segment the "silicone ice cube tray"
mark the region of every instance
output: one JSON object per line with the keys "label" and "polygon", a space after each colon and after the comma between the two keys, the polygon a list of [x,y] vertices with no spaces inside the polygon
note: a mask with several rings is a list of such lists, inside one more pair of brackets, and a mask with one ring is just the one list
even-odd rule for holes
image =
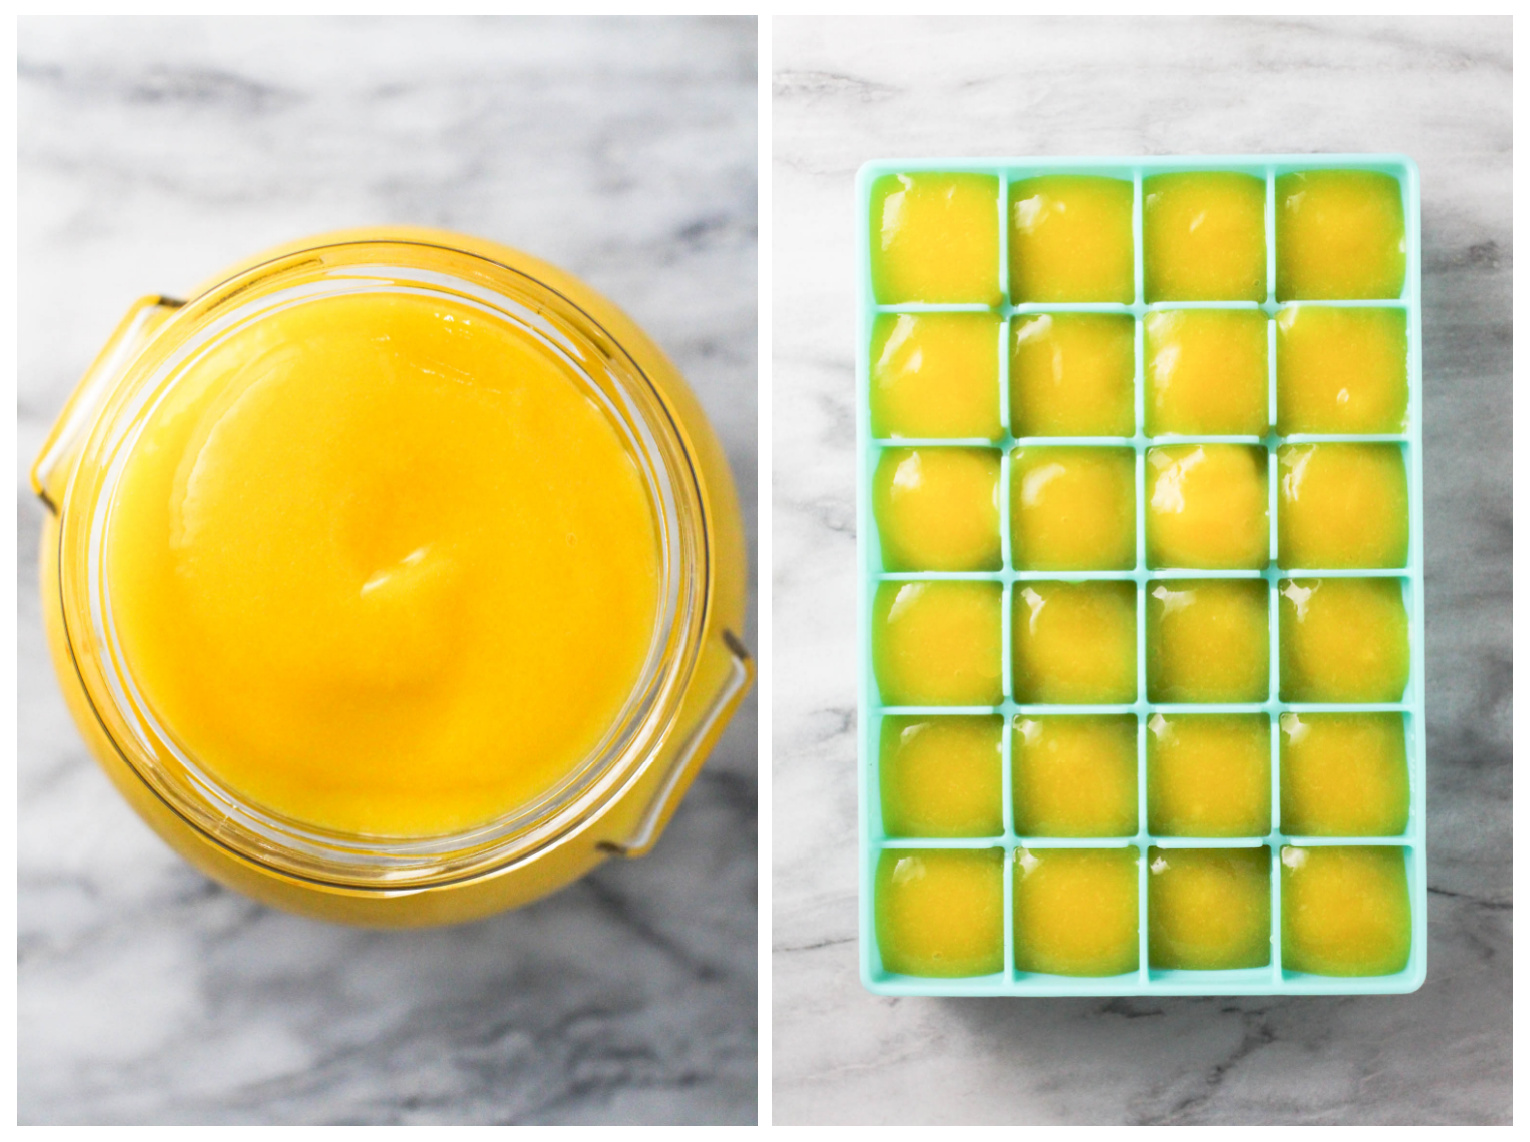
{"label": "silicone ice cube tray", "polygon": [[[1406,155],[1314,154],[1307,155],[875,160],[862,165],[856,182],[859,664],[860,951],[863,984],[876,993],[911,996],[970,995],[1376,994],[1413,992],[1425,977],[1427,942],[1425,841],[1424,590],[1422,577],[1420,244],[1418,170]],[[1404,288],[1398,300],[1310,302],[1304,304],[1388,306],[1406,311],[1408,408],[1404,433],[1380,436],[1305,435],[1250,437],[1173,436],[1174,442],[1221,441],[1263,445],[1268,451],[1271,562],[1261,571],[1193,571],[1192,577],[1262,577],[1270,587],[1270,701],[1254,704],[1161,707],[1146,700],[1145,591],[1150,579],[1185,577],[1185,571],[1152,572],[1145,566],[1143,456],[1151,441],[1143,432],[1143,315],[1157,308],[1258,308],[1273,316],[1286,302],[1276,296],[1275,183],[1280,174],[1317,168],[1380,171],[1399,179],[1405,216],[1406,267]],[[998,177],[1000,305],[877,304],[872,288],[869,239],[871,186],[882,175],[923,171],[970,172]],[[1373,440],[1400,443],[1407,477],[1410,531],[1407,565],[1384,572],[1278,568],[1276,448],[1289,440]],[[991,311],[1000,316],[1000,440],[880,440],[869,431],[869,349],[874,319],[882,312]],[[1403,850],[1412,924],[1411,955],[1402,972],[1378,977],[1334,977],[1294,972],[1283,966],[1281,942],[1281,848],[1286,845],[1397,845]],[[1401,579],[1410,632],[1410,680],[1399,703],[1306,705],[1279,701],[1278,583],[1291,576],[1382,575]],[[871,607],[880,582],[976,578],[1003,584],[1004,702],[996,707],[891,707],[881,703],[871,658]],[[873,888],[878,855],[888,848],[1004,848],[1004,970],[992,976],[929,979],[886,971],[877,945]],[[1134,187],[1135,300],[1130,304],[1012,304],[1008,279],[1008,227],[1004,216],[1010,183],[1043,174],[1085,174],[1130,179]],[[1137,565],[1131,572],[1017,572],[1012,557],[1008,505],[1010,451],[1022,443],[1133,446],[1137,456]],[[1280,822],[1279,714],[1285,711],[1401,711],[1407,746],[1410,810],[1406,831],[1395,837],[1295,837],[1283,832]],[[1001,571],[965,574],[884,572],[871,501],[871,483],[879,452],[886,446],[998,446],[1002,455],[1001,519],[1004,565]],[[1015,849],[1027,844],[1037,847],[1137,847],[1139,969],[1118,977],[1079,977],[1025,973],[1015,969],[1013,879]],[[1145,303],[1142,234],[1144,176],[1195,170],[1244,172],[1265,180],[1267,301]],[[1016,438],[1009,429],[1009,322],[1016,314],[1069,311],[1131,314],[1136,324],[1136,433],[1126,438]],[[1010,599],[1016,583],[1031,580],[1125,579],[1137,584],[1137,701],[1123,706],[1033,706],[1013,702]],[[1138,718],[1139,833],[1129,838],[1039,838],[1017,835],[1011,793],[1012,725],[1016,716],[1043,713],[1131,712]],[[1159,708],[1175,712],[1264,712],[1271,722],[1272,830],[1262,838],[1210,839],[1154,836],[1147,831],[1146,720]],[[1002,759],[1004,832],[986,838],[910,839],[888,837],[879,818],[879,735],[884,716],[899,713],[1000,713],[1006,717]],[[1148,966],[1148,845],[1170,847],[1271,846],[1272,947],[1269,967],[1218,971],[1157,970]],[[1270,423],[1275,424],[1275,325],[1270,323]]]}

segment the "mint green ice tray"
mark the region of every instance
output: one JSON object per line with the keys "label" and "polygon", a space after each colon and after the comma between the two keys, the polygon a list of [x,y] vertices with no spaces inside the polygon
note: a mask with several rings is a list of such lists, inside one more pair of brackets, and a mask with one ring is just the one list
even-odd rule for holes
{"label": "mint green ice tray", "polygon": [[[863,984],[875,993],[906,996],[956,996],[1372,994],[1412,992],[1422,984],[1426,969],[1425,762],[1421,440],[1421,353],[1419,184],[1416,164],[1404,155],[1320,155],[878,160],[862,165],[856,180],[858,555],[860,961]],[[1263,571],[1149,571],[1145,563],[1142,456],[1151,442],[1143,433],[1143,315],[1155,308],[1258,308],[1272,315],[1280,308],[1275,289],[1275,179],[1285,173],[1328,167],[1386,172],[1400,180],[1405,217],[1406,277],[1399,300],[1305,304],[1386,306],[1406,310],[1409,406],[1403,435],[1319,436],[1212,437],[1174,436],[1174,442],[1221,441],[1265,445],[1269,451],[1271,561]],[[869,349],[874,319],[880,313],[943,310],[990,311],[984,305],[876,305],[870,274],[870,197],[873,184],[882,175],[921,171],[966,172],[996,175],[1000,185],[999,269],[1001,293],[1008,300],[1008,230],[1003,213],[1010,182],[1043,174],[1087,174],[1129,179],[1134,183],[1135,300],[1133,304],[1001,304],[1000,362],[1001,440],[878,440],[869,431]],[[1147,831],[1145,722],[1160,707],[1146,700],[1145,585],[1153,578],[1193,577],[1263,577],[1270,587],[1271,701],[1255,704],[1163,707],[1166,712],[1264,712],[1271,718],[1272,831],[1261,837],[1206,839],[1154,836]],[[1406,568],[1383,571],[1335,571],[1278,568],[1275,449],[1289,440],[1368,440],[1401,444],[1409,496],[1409,550]],[[1280,853],[1285,845],[1397,845],[1403,850],[1412,922],[1411,955],[1402,972],[1376,977],[1334,977],[1290,971],[1282,965]],[[1401,578],[1410,631],[1410,680],[1400,703],[1306,705],[1279,701],[1277,581],[1298,574],[1305,577],[1369,575]],[[871,608],[880,582],[954,578],[995,581],[1003,585],[1004,702],[996,707],[884,707],[871,664]],[[1014,570],[1009,533],[1010,451],[1023,443],[1133,445],[1137,454],[1138,566],[1131,572],[1030,572]],[[873,893],[877,861],[882,851],[902,848],[1002,848],[1004,852],[1004,971],[979,977],[929,979],[886,971],[877,945]],[[1158,173],[1194,170],[1234,171],[1261,177],[1266,184],[1267,302],[1144,302],[1142,246],[1143,178]],[[1390,837],[1295,837],[1281,831],[1278,717],[1287,711],[1400,711],[1403,717],[1409,776],[1410,816],[1404,833]],[[872,477],[882,447],[944,444],[1000,448],[1004,570],[966,574],[885,572],[871,502]],[[1137,848],[1139,968],[1131,973],[1107,978],[1026,973],[1015,968],[1012,871],[1016,848],[1029,844],[1039,848],[1131,846]],[[1128,438],[1017,438],[1009,432],[1009,323],[1013,315],[1064,310],[1130,314],[1136,319],[1136,434]],[[1011,680],[1010,599],[1015,583],[1026,580],[1120,579],[1137,584],[1137,701],[1125,706],[1043,706],[1015,704]],[[1134,837],[1073,839],[1025,837],[1015,833],[1011,791],[1011,727],[1016,716],[1046,713],[1134,713],[1138,720],[1138,832]],[[987,838],[919,839],[889,837],[882,827],[878,773],[881,724],[885,714],[1002,714],[1005,719],[1002,760],[1004,834]],[[1158,970],[1149,967],[1147,846],[1167,847],[1271,846],[1271,955],[1268,967],[1219,971]],[[1275,423],[1274,322],[1270,324],[1270,420]]]}

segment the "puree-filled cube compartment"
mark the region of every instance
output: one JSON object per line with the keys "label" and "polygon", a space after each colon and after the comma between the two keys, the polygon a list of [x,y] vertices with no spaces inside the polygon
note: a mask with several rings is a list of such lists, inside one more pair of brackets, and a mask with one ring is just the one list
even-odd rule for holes
{"label": "puree-filled cube compartment", "polygon": [[1312,305],[1295,305],[1282,308],[1276,316],[1276,368],[1277,430],[1281,433],[1394,434],[1403,432],[1408,409],[1407,314],[1403,308]]}
{"label": "puree-filled cube compartment", "polygon": [[870,422],[873,437],[928,439],[959,438],[997,440],[1002,436],[999,362],[1000,318],[982,311],[879,314],[874,321],[870,351]]}
{"label": "puree-filled cube compartment", "polygon": [[1233,444],[1186,444],[1148,448],[1146,455],[1146,537],[1148,566],[1157,569],[1262,569],[1269,561],[1268,453],[1264,448]]}
{"label": "puree-filled cube compartment", "polygon": [[1409,537],[1407,478],[1401,446],[1387,443],[1330,442],[1283,445],[1278,452],[1278,566],[1318,569],[1400,568],[1407,564]]}
{"label": "puree-filled cube compartment", "polygon": [[885,175],[872,186],[870,217],[870,270],[876,299],[880,304],[925,303],[979,303],[992,306],[1000,301],[998,183],[997,176],[971,173],[919,172]]}
{"label": "puree-filled cube compartment", "polygon": [[1047,175],[1013,182],[1009,189],[1009,260],[1010,290],[1014,303],[1076,303],[1099,302],[1130,303],[1135,299],[1135,261],[1133,231],[1134,186],[1130,181],[1099,176]]}
{"label": "puree-filled cube compartment", "polygon": [[991,581],[936,581],[884,582],[878,587],[873,605],[872,632],[874,672],[883,704],[891,706],[953,705],[966,706],[997,706],[1002,700],[1002,587]]}
{"label": "puree-filled cube compartment", "polygon": [[873,479],[872,499],[885,569],[891,571],[989,571],[1002,567],[999,515],[1000,453],[992,449],[939,446],[886,449],[881,453]]}
{"label": "puree-filled cube compartment", "polygon": [[1154,846],[1149,849],[1148,906],[1149,967],[1158,970],[1229,970],[1265,967],[1271,963],[1272,914],[1271,909],[1270,848],[1262,846],[1233,848],[1169,848]]}
{"label": "puree-filled cube compartment", "polygon": [[1397,845],[1337,846],[1285,846],[1281,853],[1282,964],[1285,971],[1334,976],[1374,976],[1402,972],[1410,959],[1412,927],[1407,868],[1402,847]]}
{"label": "puree-filled cube compartment", "polygon": [[1267,835],[1271,826],[1271,740],[1269,718],[1263,714],[1154,714],[1148,719],[1147,778],[1148,831],[1156,836],[1212,837],[1247,837]]}
{"label": "puree-filled cube compartment", "polygon": [[1004,969],[1003,848],[883,849],[878,860],[873,891],[877,943],[884,971],[915,976],[962,977],[989,975]]}
{"label": "puree-filled cube compartment", "polygon": [[1095,580],[1083,582],[1022,581],[1015,584],[1012,623],[1014,692],[1016,702],[1039,704],[1125,704],[1137,698],[1136,647],[1136,586],[1130,581]]}
{"label": "puree-filled cube compartment", "polygon": [[1314,579],[1285,579],[1279,584],[1280,697],[1283,702],[1400,702],[1406,689],[1410,668],[1409,623],[1400,579],[1385,577],[1331,577]]}
{"label": "puree-filled cube compartment", "polygon": [[882,719],[879,768],[882,824],[885,835],[896,837],[980,837],[1002,835],[1002,747],[1003,719],[997,715],[888,716]]}
{"label": "puree-filled cube compartment", "polygon": [[1269,426],[1268,318],[1260,310],[1174,309],[1153,311],[1144,318],[1145,368],[1147,387],[1145,401],[1146,435],[1265,435]]}
{"label": "puree-filled cube compartment", "polygon": [[1146,301],[1265,301],[1267,289],[1265,217],[1265,179],[1237,172],[1193,171],[1152,175],[1143,180],[1143,222]]}
{"label": "puree-filled cube compartment", "polygon": [[1016,835],[1037,837],[1121,837],[1134,835],[1138,828],[1138,719],[1134,714],[1115,715],[1049,715],[1017,717],[1012,744],[1012,800]]}
{"label": "puree-filled cube compartment", "polygon": [[1013,436],[1132,436],[1135,430],[1135,323],[1130,315],[1086,312],[1020,314],[1013,319],[1010,370],[1010,425]]}
{"label": "puree-filled cube compartment", "polygon": [[1077,976],[1111,976],[1136,971],[1139,965],[1138,847],[1116,848],[1018,848],[1015,852],[1013,899],[1015,967],[1022,972]]}
{"label": "puree-filled cube compartment", "polygon": [[1405,222],[1400,183],[1388,173],[1361,170],[1311,170],[1280,175],[1276,182],[1277,300],[1340,300],[1395,299],[1402,293],[1406,267]]}
{"label": "puree-filled cube compartment", "polygon": [[1395,712],[1287,712],[1280,715],[1280,827],[1289,836],[1396,836],[1406,831],[1410,809],[1409,775],[1403,714]]}
{"label": "puree-filled cube compartment", "polygon": [[1149,701],[1163,703],[1264,702],[1269,696],[1270,657],[1269,634],[1269,589],[1264,579],[1223,578],[1213,579],[1152,581],[1147,588],[1146,645]]}
{"label": "puree-filled cube compartment", "polygon": [[1015,567],[1024,570],[1129,570],[1136,565],[1136,460],[1132,448],[1085,446],[1025,446],[1012,452],[1010,501],[1011,539]]}

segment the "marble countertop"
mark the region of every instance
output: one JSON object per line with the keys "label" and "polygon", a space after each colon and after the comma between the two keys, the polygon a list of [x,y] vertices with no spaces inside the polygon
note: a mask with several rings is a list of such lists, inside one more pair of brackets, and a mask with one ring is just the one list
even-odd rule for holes
{"label": "marble countertop", "polygon": [[[999,1123],[1505,1123],[1510,1121],[1511,953],[1511,32],[1509,19],[889,19],[774,21],[774,682],[774,1113],[776,1122]],[[1423,205],[1428,744],[1429,978],[1419,993],[1405,997],[1133,999],[895,999],[865,993],[857,975],[853,253],[853,174],[865,159],[894,156],[1290,152],[1403,151],[1421,166]]]}
{"label": "marble countertop", "polygon": [[757,1112],[756,711],[749,699],[651,857],[609,865],[564,893],[513,914],[454,929],[400,933],[352,930],[294,919],[217,888],[180,861],[131,813],[87,755],[58,697],[41,632],[34,574],[41,510],[26,488],[25,471],[67,393],[133,298],[184,290],[236,259],[292,237],[348,225],[410,223],[454,228],[518,246],[571,270],[623,306],[670,353],[698,391],[729,452],[753,536],[756,495],[756,57],[754,20],[106,20],[21,20],[19,27],[19,579],[18,1116],[23,1123],[753,1122]]}

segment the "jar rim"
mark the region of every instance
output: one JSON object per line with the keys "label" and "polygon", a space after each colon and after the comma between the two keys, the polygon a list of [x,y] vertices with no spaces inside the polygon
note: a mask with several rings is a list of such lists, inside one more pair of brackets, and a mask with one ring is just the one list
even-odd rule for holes
{"label": "jar rim", "polygon": [[[710,528],[697,460],[669,400],[629,352],[587,308],[527,269],[446,243],[385,234],[349,237],[293,248],[222,278],[182,306],[126,363],[91,430],[59,511],[59,575],[64,642],[96,719],[131,772],[203,839],[282,876],[337,889],[397,892],[452,885],[495,874],[541,853],[600,817],[631,788],[665,741],[695,669],[710,599]],[[322,828],[262,808],[210,773],[161,725],[134,686],[111,621],[102,553],[114,488],[145,421],[175,382],[189,356],[283,305],[338,292],[402,291],[465,301],[530,334],[557,353],[622,434],[644,478],[660,548],[659,608],[644,665],[625,703],[599,743],[552,788],[486,823],[428,837],[375,836]]]}

